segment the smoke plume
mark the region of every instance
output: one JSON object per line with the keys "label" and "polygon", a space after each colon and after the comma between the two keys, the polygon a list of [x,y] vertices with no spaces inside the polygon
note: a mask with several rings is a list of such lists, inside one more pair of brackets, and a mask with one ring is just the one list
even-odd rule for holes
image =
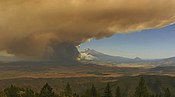
{"label": "smoke plume", "polygon": [[134,31],[146,29],[157,28],[165,26],[171,24],[175,22],[175,0],[0,0],[0,50],[6,51],[10,54],[13,54],[21,57],[36,58],[40,59],[45,58],[57,60],[66,60],[71,61],[75,60],[79,53],[78,52],[76,46],[86,41],[91,38],[101,39],[102,38],[112,36],[113,34],[133,32]]}

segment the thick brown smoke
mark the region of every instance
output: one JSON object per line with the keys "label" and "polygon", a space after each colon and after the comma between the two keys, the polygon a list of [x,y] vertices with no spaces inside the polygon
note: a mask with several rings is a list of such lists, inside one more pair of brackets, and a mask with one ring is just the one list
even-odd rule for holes
{"label": "thick brown smoke", "polygon": [[[53,57],[60,59],[73,59],[77,56],[78,52],[75,46],[76,46],[86,41],[91,38],[101,39],[100,38],[111,36],[112,34],[123,33],[152,28],[156,28],[168,25],[175,22],[175,0],[0,0],[0,50],[5,50],[11,54],[15,54],[16,56],[40,58],[50,57],[54,59]],[[60,57],[54,57],[58,55]]]}

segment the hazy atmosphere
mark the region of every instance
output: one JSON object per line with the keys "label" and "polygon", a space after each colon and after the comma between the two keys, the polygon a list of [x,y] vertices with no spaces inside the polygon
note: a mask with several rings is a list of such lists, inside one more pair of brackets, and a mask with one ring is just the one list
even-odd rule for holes
{"label": "hazy atmosphere", "polygon": [[0,0],[0,97],[175,97],[175,14],[175,0]]}
{"label": "hazy atmosphere", "polygon": [[[78,53],[75,46],[77,46],[84,42],[85,42],[92,38],[99,39],[112,36],[114,34],[121,34],[128,33],[141,30],[154,28],[158,28],[169,25],[174,23],[175,19],[175,0],[161,0],[157,1],[147,0],[148,1],[142,0],[107,0],[109,1],[103,0],[51,0],[32,0],[28,1],[20,0],[0,0],[0,12],[1,10],[0,18],[1,16],[0,25],[0,34],[1,32],[0,41],[0,50],[5,51],[10,54],[14,54],[15,56],[33,58],[39,58],[55,59],[64,59],[66,58],[71,61],[74,60]],[[138,3],[132,3],[136,1]]]}

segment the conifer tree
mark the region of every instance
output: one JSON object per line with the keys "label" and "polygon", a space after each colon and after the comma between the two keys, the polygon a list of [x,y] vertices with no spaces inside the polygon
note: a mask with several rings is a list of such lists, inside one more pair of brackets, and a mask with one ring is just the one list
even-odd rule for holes
{"label": "conifer tree", "polygon": [[90,97],[90,93],[89,89],[86,89],[85,94],[84,92],[83,97]]}
{"label": "conifer tree", "polygon": [[73,93],[73,97],[79,97],[79,95],[75,93]]}
{"label": "conifer tree", "polygon": [[49,83],[46,83],[42,88],[40,92],[39,97],[55,97],[55,95],[52,88],[50,88],[52,87],[47,84]]}
{"label": "conifer tree", "polygon": [[25,91],[25,95],[24,93],[23,97],[36,97],[35,92],[32,90],[27,88]]}
{"label": "conifer tree", "polygon": [[90,96],[93,97],[97,97],[97,91],[93,83],[92,85],[90,93]]}
{"label": "conifer tree", "polygon": [[153,94],[151,95],[149,96],[151,97],[157,97]]}
{"label": "conifer tree", "polygon": [[19,95],[20,89],[18,87],[11,85],[10,87],[4,90],[5,93],[7,97],[20,97],[20,93]]}
{"label": "conifer tree", "polygon": [[110,86],[108,82],[107,85],[104,91],[104,93],[103,97],[112,97],[112,91]]}
{"label": "conifer tree", "polygon": [[134,97],[149,97],[149,95],[146,85],[145,81],[143,77],[141,77],[139,83],[139,84],[136,88],[134,95]]}
{"label": "conifer tree", "polygon": [[161,95],[160,94],[156,94],[155,97],[161,97]]}
{"label": "conifer tree", "polygon": [[72,97],[72,90],[69,83],[67,83],[65,90],[65,97]]}
{"label": "conifer tree", "polygon": [[164,89],[164,97],[171,97],[171,92],[170,94],[169,88],[165,88],[167,89]]}
{"label": "conifer tree", "polygon": [[115,97],[121,97],[120,89],[119,85],[116,89]]}

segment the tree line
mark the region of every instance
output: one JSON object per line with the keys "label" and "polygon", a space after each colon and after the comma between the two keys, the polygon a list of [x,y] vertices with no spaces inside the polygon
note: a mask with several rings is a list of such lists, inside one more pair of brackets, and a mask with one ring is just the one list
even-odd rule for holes
{"label": "tree line", "polygon": [[[110,85],[108,82],[104,89],[103,93],[99,93],[99,92],[95,86],[96,85],[92,84],[91,88],[86,90],[83,94],[80,95],[76,93],[73,93],[71,87],[69,83],[68,82],[64,90],[64,91],[58,94],[57,94],[54,92],[52,87],[47,83],[41,88],[41,89],[39,93],[36,92],[29,88],[20,88],[13,85],[5,89],[0,93],[0,97],[122,97],[120,87],[118,86],[115,90],[115,94],[112,94],[112,90]],[[160,94],[153,94],[149,93],[149,92],[146,85],[145,81],[143,77],[141,77],[137,87],[136,86],[135,91],[131,97],[171,97],[171,94],[169,89],[168,88],[164,89],[164,92]]]}

